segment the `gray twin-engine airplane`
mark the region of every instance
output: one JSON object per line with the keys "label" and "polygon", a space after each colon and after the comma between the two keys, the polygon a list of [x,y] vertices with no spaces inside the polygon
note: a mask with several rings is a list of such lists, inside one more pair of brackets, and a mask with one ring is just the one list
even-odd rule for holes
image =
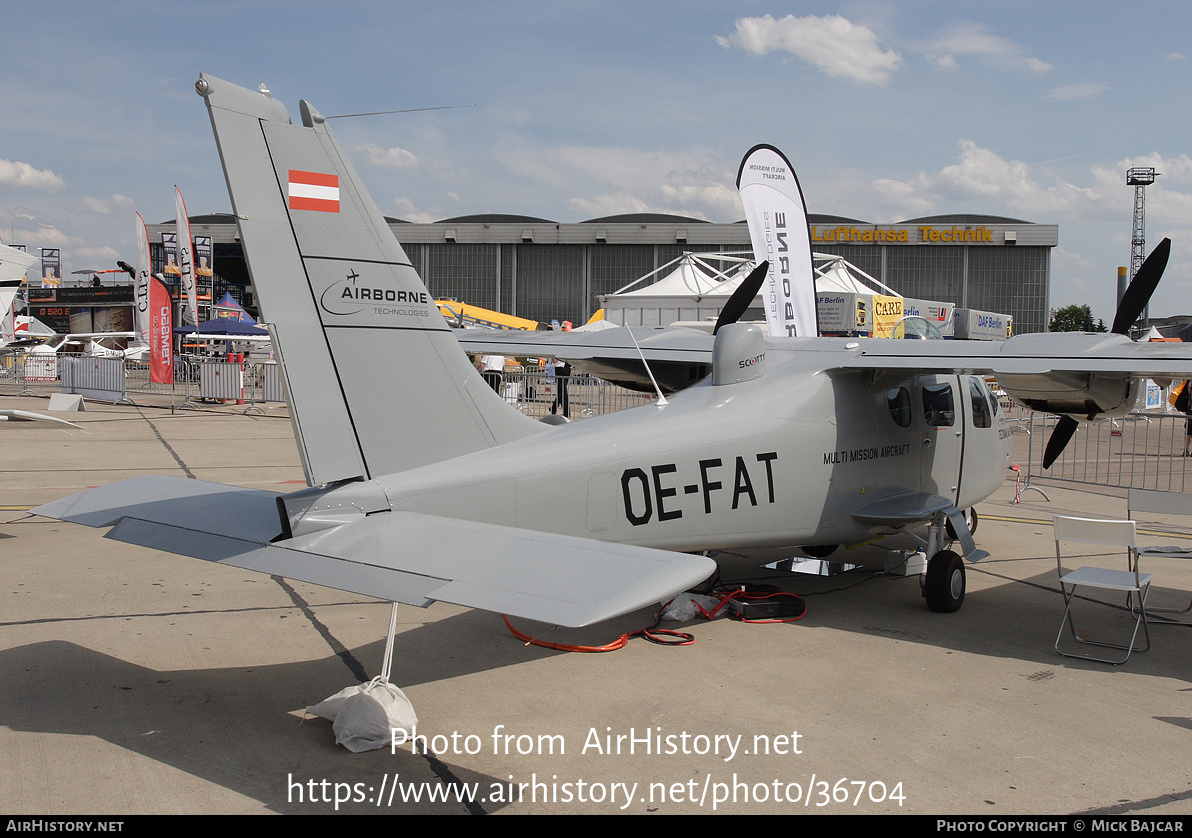
{"label": "gray twin-engine airplane", "polygon": [[[704,551],[733,548],[846,545],[926,523],[928,527],[925,591],[930,608],[951,612],[964,600],[964,558],[980,559],[963,512],[1002,486],[1010,456],[1010,431],[981,374],[992,372],[1013,395],[1037,408],[1076,416],[1122,415],[1134,405],[1138,377],[1183,378],[1192,373],[1192,353],[1180,347],[1135,345],[1121,335],[1025,335],[1000,344],[811,338],[766,339],[755,325],[728,322],[688,351],[711,362],[711,375],[662,402],[565,425],[545,425],[509,409],[473,368],[320,114],[304,100],[297,125],[271,96],[203,75],[195,87],[207,103],[251,274],[284,373],[299,449],[310,488],[286,495],[177,478],[141,477],[39,507],[38,514],[111,529],[107,537],[422,607],[437,600],[570,626],[586,625],[657,602],[701,582],[716,569]],[[961,554],[948,549],[950,528]]]}

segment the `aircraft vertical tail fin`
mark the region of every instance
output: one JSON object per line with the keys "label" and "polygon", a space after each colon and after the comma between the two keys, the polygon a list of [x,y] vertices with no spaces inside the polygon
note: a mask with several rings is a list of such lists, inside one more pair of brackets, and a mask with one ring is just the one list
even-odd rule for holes
{"label": "aircraft vertical tail fin", "polygon": [[289,395],[294,425],[308,480],[312,485],[382,475],[473,452],[538,432],[541,426],[506,406],[471,366],[428,292],[319,113],[304,100],[300,106],[302,125],[292,124],[285,108],[264,91],[251,91],[203,74],[195,87],[207,103],[245,253],[264,319],[270,326]]}

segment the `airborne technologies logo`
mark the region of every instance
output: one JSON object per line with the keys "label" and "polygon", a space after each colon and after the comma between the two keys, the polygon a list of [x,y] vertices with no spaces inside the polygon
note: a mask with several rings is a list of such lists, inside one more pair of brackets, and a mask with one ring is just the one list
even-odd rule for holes
{"label": "airborne technologies logo", "polygon": [[[380,278],[364,278],[352,268],[343,279],[331,284],[320,297],[320,304],[323,310],[333,315],[348,316],[363,313],[382,315],[426,316],[429,312],[429,294],[424,291],[408,291],[395,287],[395,278],[391,276]],[[407,306],[411,304],[418,305],[423,308],[394,308],[395,305]]]}

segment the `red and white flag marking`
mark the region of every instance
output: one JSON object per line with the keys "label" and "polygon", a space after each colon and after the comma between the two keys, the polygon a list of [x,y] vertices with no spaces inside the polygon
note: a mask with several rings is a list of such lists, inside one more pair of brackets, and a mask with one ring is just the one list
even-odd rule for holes
{"label": "red and white flag marking", "polygon": [[288,177],[288,196],[290,209],[309,210],[338,213],[340,197],[338,175],[326,174],[290,169]]}

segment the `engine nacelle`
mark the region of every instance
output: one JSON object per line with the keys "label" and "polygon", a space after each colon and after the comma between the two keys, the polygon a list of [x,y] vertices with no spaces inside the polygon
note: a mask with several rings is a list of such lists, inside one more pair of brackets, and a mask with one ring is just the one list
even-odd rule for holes
{"label": "engine nacelle", "polygon": [[1036,374],[1016,375],[998,375],[998,383],[1016,400],[1034,410],[1054,414],[1069,415],[1077,419],[1084,419],[1094,414],[1097,418],[1121,418],[1136,409],[1140,388],[1140,380],[1135,378],[1070,372],[1049,372]]}

